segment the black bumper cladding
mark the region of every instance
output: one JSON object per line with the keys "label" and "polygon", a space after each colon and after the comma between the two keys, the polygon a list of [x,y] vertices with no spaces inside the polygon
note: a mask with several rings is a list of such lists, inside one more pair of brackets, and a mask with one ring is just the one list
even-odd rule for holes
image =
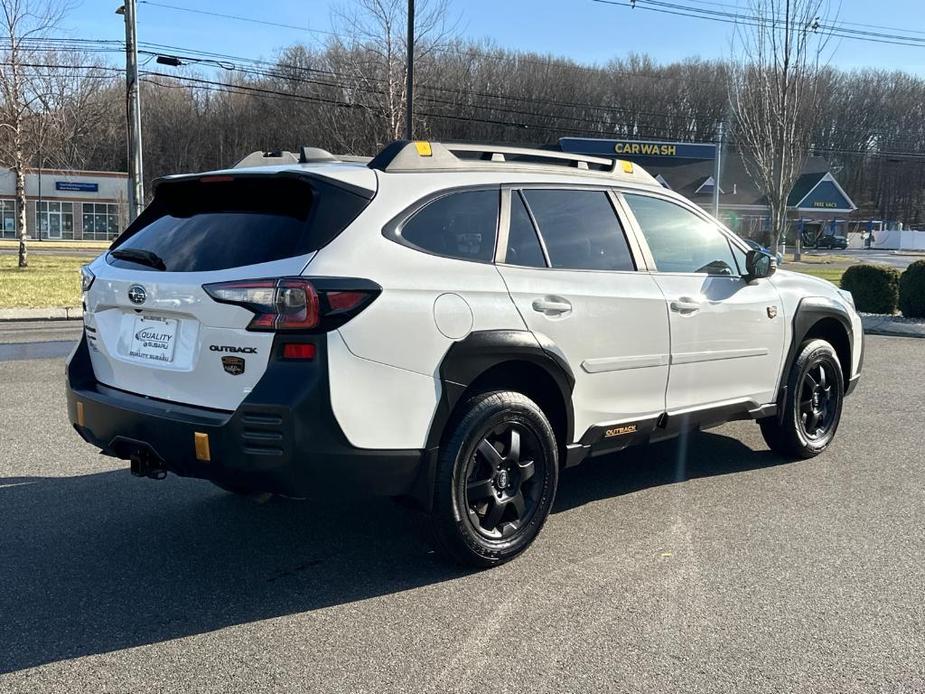
{"label": "black bumper cladding", "polygon": [[123,392],[96,382],[84,336],[66,365],[68,417],[80,435],[107,455],[143,462],[144,468],[165,469],[178,475],[212,480],[238,488],[300,496],[309,496],[334,491],[396,496],[411,495],[426,503],[426,478],[421,450],[371,450],[354,448],[347,440],[331,410],[324,336],[313,336],[317,355],[312,362],[279,359],[283,343],[297,338],[276,338],[272,357],[260,382],[233,413],[167,402]]}

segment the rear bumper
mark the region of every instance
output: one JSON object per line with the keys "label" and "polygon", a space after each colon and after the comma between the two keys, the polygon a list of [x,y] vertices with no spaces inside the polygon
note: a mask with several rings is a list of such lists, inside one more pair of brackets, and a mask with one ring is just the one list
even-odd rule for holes
{"label": "rear bumper", "polygon": [[[211,480],[241,488],[300,496],[354,491],[392,496],[409,495],[421,498],[428,486],[422,475],[424,455],[421,450],[370,450],[354,448],[347,440],[331,411],[324,337],[318,335],[316,359],[311,362],[272,359],[260,382],[233,413],[161,401],[120,391],[96,382],[84,337],[67,362],[67,402],[70,421],[81,436],[104,453],[120,458],[147,457],[177,475]],[[280,353],[281,344],[275,344],[273,354]],[[197,452],[197,433],[201,442]]]}

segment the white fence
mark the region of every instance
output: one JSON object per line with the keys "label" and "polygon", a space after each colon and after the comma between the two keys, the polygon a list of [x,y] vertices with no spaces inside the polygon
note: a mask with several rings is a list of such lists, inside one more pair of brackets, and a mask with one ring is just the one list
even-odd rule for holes
{"label": "white fence", "polygon": [[925,231],[905,230],[883,230],[873,232],[874,237],[871,246],[872,248],[896,250],[925,250]]}

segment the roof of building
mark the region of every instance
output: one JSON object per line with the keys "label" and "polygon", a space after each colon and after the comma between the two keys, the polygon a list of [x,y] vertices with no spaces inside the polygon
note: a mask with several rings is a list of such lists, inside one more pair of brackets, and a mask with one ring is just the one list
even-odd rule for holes
{"label": "roof of building", "polygon": [[[709,205],[713,198],[712,186],[703,186],[714,174],[714,164],[712,160],[672,159],[664,157],[633,157],[633,159],[654,176],[661,176],[672,189],[698,204]],[[733,154],[722,159],[720,205],[766,206],[766,199],[755,184],[747,170],[741,156]],[[829,170],[828,164],[822,157],[809,157],[791,193],[789,204],[794,205],[804,198],[810,190],[819,183]]]}

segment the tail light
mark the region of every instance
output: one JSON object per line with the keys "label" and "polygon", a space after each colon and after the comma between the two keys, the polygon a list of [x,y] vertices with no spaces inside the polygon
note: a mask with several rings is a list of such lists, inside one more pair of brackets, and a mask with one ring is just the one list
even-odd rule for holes
{"label": "tail light", "polygon": [[274,331],[326,332],[342,325],[366,307],[381,291],[381,287],[367,280],[342,278],[318,278],[286,277],[224,282],[204,285],[203,289],[217,302],[241,306],[253,312],[254,317],[246,328],[252,331]]}

